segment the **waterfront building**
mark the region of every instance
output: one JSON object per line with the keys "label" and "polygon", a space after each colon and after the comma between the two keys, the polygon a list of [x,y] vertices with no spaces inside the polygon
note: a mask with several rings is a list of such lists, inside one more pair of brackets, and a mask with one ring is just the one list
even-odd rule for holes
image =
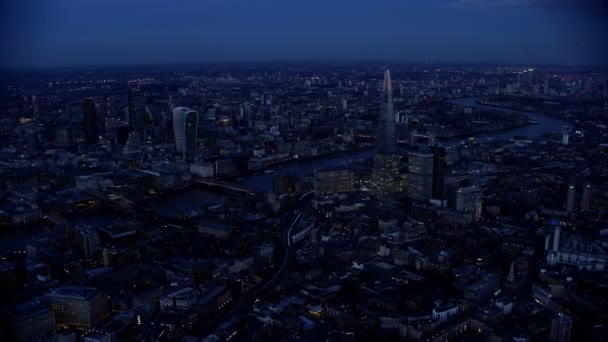
{"label": "waterfront building", "polygon": [[354,189],[354,175],[352,170],[344,168],[324,168],[326,169],[315,170],[314,177],[314,187],[315,195],[346,193],[352,192]]}

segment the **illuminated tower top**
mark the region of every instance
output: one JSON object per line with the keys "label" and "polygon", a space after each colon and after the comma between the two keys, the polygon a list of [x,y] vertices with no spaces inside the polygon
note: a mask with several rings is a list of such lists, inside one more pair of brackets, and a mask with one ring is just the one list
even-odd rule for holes
{"label": "illuminated tower top", "polygon": [[377,126],[376,143],[376,152],[380,154],[395,154],[397,149],[395,130],[395,119],[393,107],[392,89],[390,71],[387,69],[384,74],[381,109],[379,114]]}

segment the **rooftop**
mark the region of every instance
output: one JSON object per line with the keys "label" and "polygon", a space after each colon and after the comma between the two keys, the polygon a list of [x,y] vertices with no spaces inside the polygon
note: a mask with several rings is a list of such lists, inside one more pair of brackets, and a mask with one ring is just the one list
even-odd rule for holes
{"label": "rooftop", "polygon": [[90,300],[92,297],[99,292],[96,288],[90,287],[71,286],[65,285],[66,286],[61,286],[51,290],[51,291],[46,294],[46,297],[60,299]]}

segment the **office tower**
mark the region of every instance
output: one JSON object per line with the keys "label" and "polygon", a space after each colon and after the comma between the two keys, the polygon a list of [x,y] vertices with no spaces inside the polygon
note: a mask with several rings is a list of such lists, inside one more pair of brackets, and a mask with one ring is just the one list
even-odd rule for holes
{"label": "office tower", "polygon": [[119,146],[124,146],[128,140],[129,135],[130,131],[131,131],[129,126],[127,125],[121,125],[116,128],[116,144]]}
{"label": "office tower", "polygon": [[97,232],[92,228],[76,228],[78,229],[77,233],[74,238],[77,246],[83,254],[84,258],[88,260],[93,259],[95,255],[100,244],[99,236]]}
{"label": "office tower", "polygon": [[87,144],[93,144],[97,143],[99,138],[97,124],[96,111],[95,104],[92,98],[87,98],[84,102],[84,123],[85,139]]}
{"label": "office tower", "polygon": [[84,329],[89,328],[97,324],[108,311],[108,305],[106,297],[99,291],[96,288],[64,285],[56,288],[47,293],[45,297],[50,303],[52,309],[55,315],[56,322],[62,324],[73,326],[77,328]]}
{"label": "office tower", "polygon": [[528,68],[525,72],[527,78],[526,79],[527,82],[530,86],[535,84],[538,83],[541,78],[541,74],[540,70],[531,68],[529,70]]}
{"label": "office tower", "polygon": [[376,150],[372,175],[372,187],[376,196],[382,198],[392,193],[400,192],[399,181],[399,175],[400,157],[397,152],[397,143],[395,133],[395,118],[393,109],[392,88],[390,74],[388,68],[384,74],[381,108],[379,115],[377,126],[376,141]]}
{"label": "office tower", "polygon": [[131,129],[134,129],[136,125],[136,115],[135,102],[134,95],[130,89],[129,90],[127,97],[128,106],[127,111],[127,120],[128,124]]}
{"label": "office tower", "polygon": [[103,115],[107,117],[110,116],[111,116],[111,102],[110,95],[107,93],[105,93],[103,99]]}
{"label": "office tower", "polygon": [[314,175],[314,189],[315,195],[333,194],[353,192],[354,188],[354,175],[352,170],[344,168],[323,168],[325,169],[315,170]]}
{"label": "office tower", "polygon": [[197,136],[198,126],[198,113],[195,111],[185,107],[177,107],[173,109],[173,125],[176,148],[176,152],[182,156],[183,160],[191,161],[195,158],[198,135]]}
{"label": "office tower", "polygon": [[445,170],[446,166],[446,153],[445,148],[434,145],[432,149],[434,157],[433,166],[433,177],[432,194],[432,198],[439,199],[443,199],[444,197]]}
{"label": "office tower", "polygon": [[590,184],[586,184],[583,189],[581,200],[581,210],[586,211],[590,210],[591,198],[591,186]]}
{"label": "office tower", "polygon": [[550,341],[555,342],[569,342],[571,339],[572,321],[571,317],[562,313],[558,313],[553,319],[551,323],[550,334]]}
{"label": "office tower", "polygon": [[553,232],[553,237],[552,244],[550,244],[551,240],[547,242],[545,250],[549,250],[549,246],[551,249],[551,251],[558,252],[560,248],[561,229],[559,225],[555,225]]}
{"label": "office tower", "polygon": [[408,153],[408,177],[407,194],[408,198],[417,201],[428,202],[431,198],[433,191],[433,179],[434,159],[434,155],[430,153]]}
{"label": "office tower", "polygon": [[111,100],[109,94],[105,93],[103,97],[102,107],[101,124],[101,132],[104,137],[107,137],[108,131],[112,128],[114,121],[111,114]]}
{"label": "office tower", "polygon": [[38,121],[39,117],[39,109],[38,100],[36,95],[34,95],[31,97],[32,105],[31,103],[32,111],[32,118],[37,121]]}
{"label": "office tower", "polygon": [[55,146],[62,148],[70,148],[73,144],[72,129],[67,122],[60,122],[56,124],[55,133]]}
{"label": "office tower", "polygon": [[457,190],[456,197],[456,211],[461,212],[469,213],[473,215],[473,220],[478,221],[481,217],[483,201],[483,192],[479,187],[475,186],[469,186],[471,187],[461,188]]}
{"label": "office tower", "polygon": [[8,308],[6,314],[10,328],[8,338],[13,341],[26,341],[43,340],[42,337],[50,335],[55,332],[55,317],[53,312],[46,303],[41,302],[37,300],[22,303]]}
{"label": "office tower", "polygon": [[575,203],[575,199],[576,193],[574,185],[569,185],[567,193],[566,210],[566,211],[570,213],[574,211]]}
{"label": "office tower", "polygon": [[568,145],[569,143],[569,133],[567,131],[563,131],[561,137],[561,143],[565,145]]}

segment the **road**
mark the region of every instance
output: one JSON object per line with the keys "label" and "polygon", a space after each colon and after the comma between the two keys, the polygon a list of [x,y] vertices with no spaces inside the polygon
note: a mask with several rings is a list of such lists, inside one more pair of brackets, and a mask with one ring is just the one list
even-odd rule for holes
{"label": "road", "polygon": [[230,318],[247,314],[254,305],[256,299],[263,295],[267,291],[275,287],[293,260],[294,252],[294,246],[291,240],[291,231],[301,218],[304,210],[310,202],[313,191],[301,195],[292,213],[288,224],[281,230],[280,235],[281,244],[284,252],[280,265],[276,269],[274,274],[240,297],[232,304],[212,317],[197,325],[193,332],[196,336],[205,337],[212,333],[218,326]]}

